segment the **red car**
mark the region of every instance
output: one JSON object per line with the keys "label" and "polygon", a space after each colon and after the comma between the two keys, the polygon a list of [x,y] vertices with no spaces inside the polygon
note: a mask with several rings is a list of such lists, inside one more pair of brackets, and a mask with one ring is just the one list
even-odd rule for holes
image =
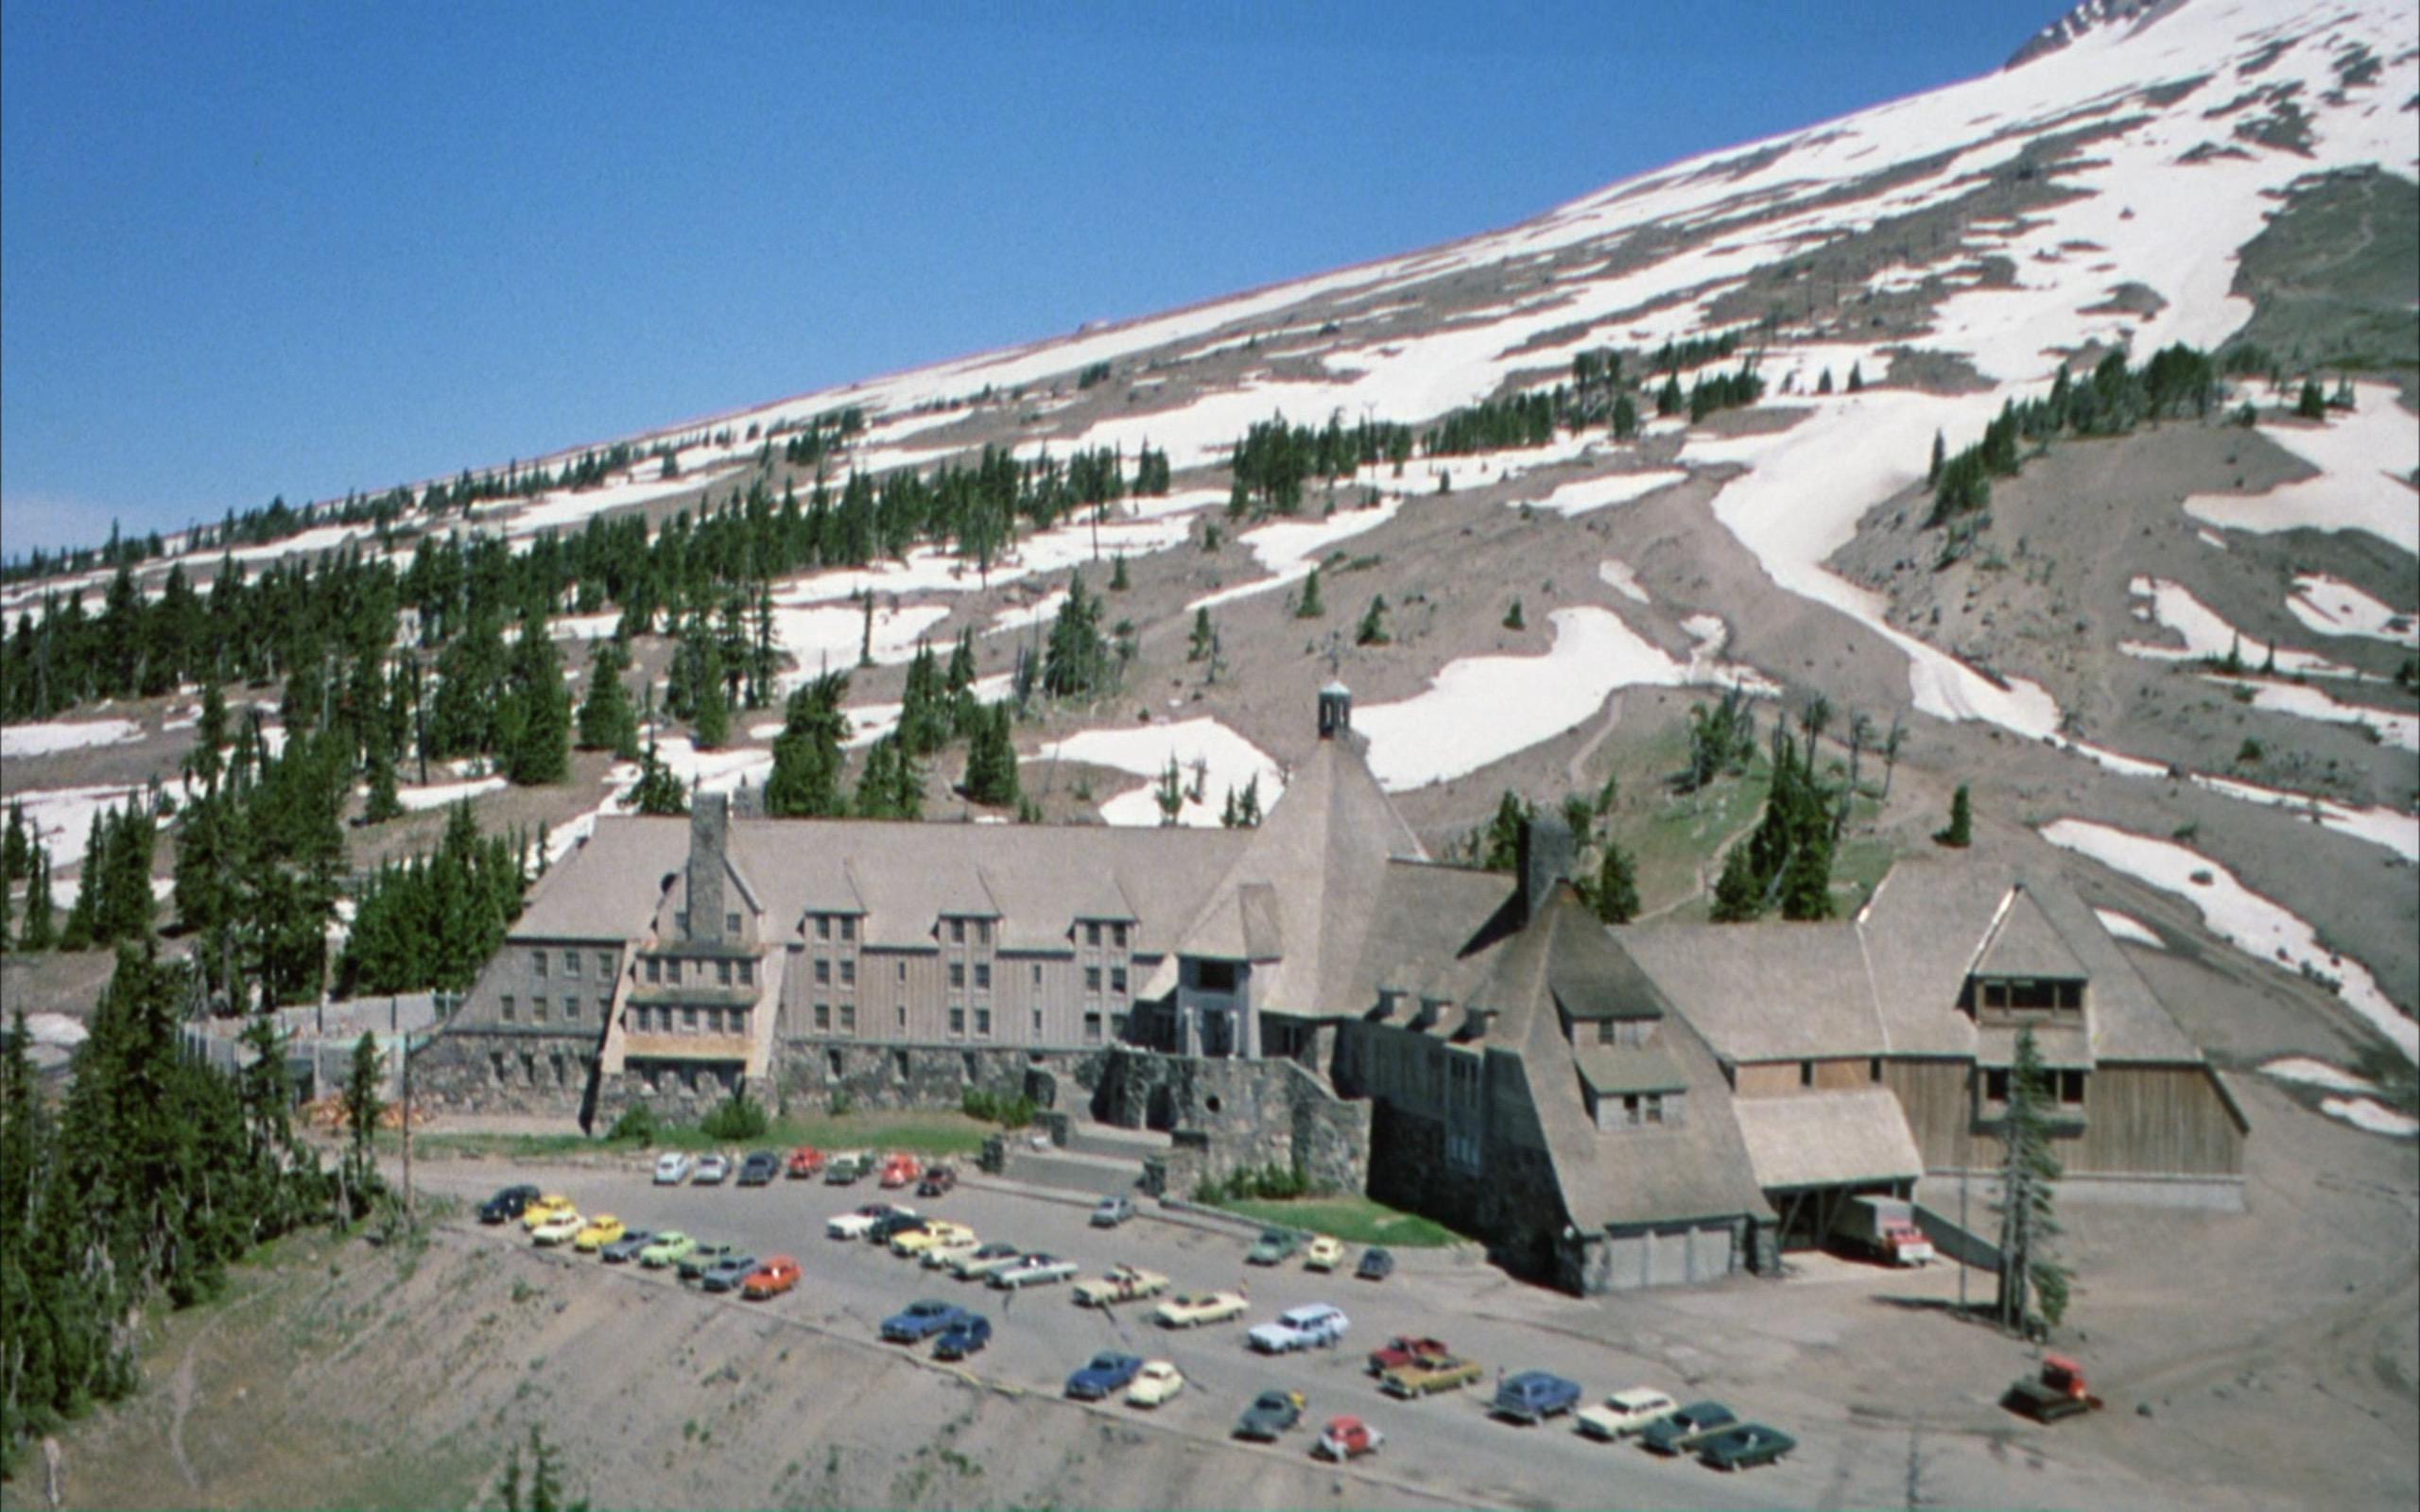
{"label": "red car", "polygon": [[742,1295],[749,1299],[767,1299],[791,1290],[800,1280],[801,1268],[794,1259],[786,1255],[772,1257],[765,1262],[742,1282]]}
{"label": "red car", "polygon": [[1323,1455],[1340,1463],[1375,1451],[1384,1441],[1384,1435],[1357,1417],[1343,1416],[1330,1419],[1314,1448],[1314,1455]]}
{"label": "red car", "polygon": [[1368,1356],[1367,1368],[1370,1374],[1377,1376],[1417,1361],[1437,1361],[1449,1357],[1450,1351],[1445,1344],[1434,1338],[1396,1335],[1384,1347],[1374,1350]]}
{"label": "red car", "polygon": [[915,1183],[923,1174],[922,1164],[911,1155],[900,1154],[890,1157],[883,1165],[879,1182],[883,1188],[891,1189],[907,1187]]}
{"label": "red car", "polygon": [[802,1145],[792,1151],[786,1160],[786,1175],[792,1178],[811,1178],[819,1175],[826,1166],[826,1157],[821,1150],[809,1145]]}

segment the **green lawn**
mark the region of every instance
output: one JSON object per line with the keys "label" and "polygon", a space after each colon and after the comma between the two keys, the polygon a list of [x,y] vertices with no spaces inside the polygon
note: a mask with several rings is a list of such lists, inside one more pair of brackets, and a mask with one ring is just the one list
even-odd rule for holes
{"label": "green lawn", "polygon": [[1267,1224],[1326,1234],[1350,1243],[1395,1247],[1440,1247],[1465,1242],[1465,1237],[1430,1220],[1359,1195],[1280,1200],[1237,1199],[1216,1204],[1219,1208]]}
{"label": "green lawn", "polygon": [[[828,1151],[857,1148],[909,1152],[924,1156],[974,1157],[997,1126],[948,1111],[862,1111],[839,1116],[818,1115],[776,1118],[764,1135],[750,1141],[718,1140],[692,1125],[666,1128],[651,1144],[587,1138],[575,1134],[518,1135],[475,1133],[425,1135],[416,1140],[416,1149],[433,1154],[493,1156],[537,1160],[606,1151],[649,1148],[700,1151],[748,1148],[786,1149],[800,1144],[814,1144]],[[393,1137],[382,1136],[383,1148]]]}

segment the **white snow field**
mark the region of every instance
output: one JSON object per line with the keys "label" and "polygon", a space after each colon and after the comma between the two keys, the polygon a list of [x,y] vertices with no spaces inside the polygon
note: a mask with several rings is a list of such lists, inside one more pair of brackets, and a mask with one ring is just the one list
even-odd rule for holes
{"label": "white snow field", "polygon": [[2399,1138],[2411,1138],[2420,1134],[2420,1120],[2389,1108],[2374,1099],[2365,1097],[2346,1098],[2324,1098],[2320,1106],[2323,1112],[2370,1132]]}
{"label": "white snow field", "polygon": [[2342,702],[2318,687],[2254,679],[2233,679],[2216,675],[2204,678],[2204,681],[2250,692],[2252,707],[2317,721],[2356,725],[2374,730],[2381,742],[2406,749],[2420,751],[2420,717],[2370,706]]}
{"label": "white snow field", "polygon": [[499,775],[449,783],[435,783],[423,786],[401,785],[397,789],[398,800],[406,811],[422,811],[471,799],[489,792],[500,791],[508,785],[507,779]]}
{"label": "white snow field", "polygon": [[1662,489],[1685,480],[1687,473],[1678,470],[1653,470],[1644,472],[1609,473],[1563,484],[1539,499],[1509,501],[1516,505],[1523,503],[1567,516],[1575,516],[1611,506],[1634,502]]}
{"label": "white snow field", "polygon": [[142,737],[142,728],[131,720],[113,718],[0,726],[0,758],[25,759],[135,741]]}
{"label": "white snow field", "polygon": [[2261,669],[2273,651],[2276,674],[2356,678],[2355,670],[2311,653],[2283,648],[2242,634],[2183,586],[2168,579],[2138,576],[2130,580],[2130,593],[2151,600],[2147,615],[2143,606],[2135,606],[2136,618],[2173,631],[2187,643],[2182,649],[2132,641],[2121,643],[2120,650],[2144,660],[2175,661],[2225,659],[2232,651],[2246,669]]}
{"label": "white snow field", "polygon": [[2364,1093],[2377,1091],[2377,1085],[2369,1079],[2311,1057],[2287,1057],[2265,1062],[2258,1068],[2263,1074],[2281,1080],[2340,1091]]}
{"label": "white snow field", "polygon": [[[800,685],[829,670],[846,670],[856,667],[867,647],[865,612],[861,607],[827,605],[805,607],[786,603],[777,593],[769,615],[774,640],[798,664],[780,680],[785,689]],[[947,605],[878,605],[873,617],[870,655],[878,665],[905,662],[913,659],[918,645],[951,611]]]}
{"label": "white snow field", "polygon": [[2420,1024],[2395,1008],[2362,964],[2325,949],[2308,922],[2245,886],[2225,867],[2184,846],[2089,821],[2066,817],[2040,828],[2045,839],[2189,902],[2211,931],[2255,957],[2334,980],[2336,996],[2410,1060],[2420,1060]]}
{"label": "white snow field", "polygon": [[1369,765],[1383,786],[1398,792],[1457,778],[1555,736],[1592,715],[1616,688],[1637,685],[1676,686],[1688,681],[1688,669],[1634,631],[1611,610],[1585,606],[1553,611],[1554,643],[1544,656],[1479,656],[1454,661],[1437,674],[1427,690],[1403,702],[1368,705],[1355,711],[1354,727],[1369,739]]}
{"label": "white snow field", "polygon": [[2287,608],[2303,625],[2323,635],[2371,638],[2408,647],[2420,646],[2420,615],[2399,611],[2358,588],[2334,577],[2316,574],[2296,576],[2294,593],[2287,599]]}
{"label": "white snow field", "polygon": [[2420,418],[2401,407],[2393,386],[2366,383],[2356,386],[2357,408],[2352,414],[2336,414],[2324,423],[2280,421],[2263,426],[2259,432],[2317,469],[2319,476],[2282,485],[2257,496],[2194,495],[2184,506],[2193,517],[2229,528],[2264,533],[2304,528],[2330,531],[2362,530],[2409,553],[2420,554],[2420,495],[2412,482],[2420,467]]}
{"label": "white snow field", "polygon": [[[1157,782],[1173,758],[1187,792],[1178,821],[1188,826],[1218,827],[1229,790],[1240,794],[1256,778],[1261,810],[1265,815],[1285,790],[1285,773],[1270,757],[1224,724],[1206,716],[1171,723],[1083,731],[1046,747],[1024,762],[1027,765],[1062,760],[1113,767],[1154,780],[1115,795],[1098,805],[1104,821],[1114,825],[1150,827],[1163,822],[1157,798]],[[1191,796],[1198,781],[1200,798]]]}
{"label": "white snow field", "polygon": [[2118,910],[2096,907],[2094,913],[2106,931],[2115,938],[2152,949],[2165,950],[2165,944],[2156,934],[2139,920]]}
{"label": "white snow field", "polygon": [[1403,496],[1389,493],[1374,506],[1364,508],[1340,507],[1329,516],[1279,520],[1250,530],[1239,538],[1272,576],[1248,580],[1196,598],[1186,605],[1188,613],[1265,593],[1307,576],[1328,552],[1346,540],[1376,528],[1395,517],[1405,503]]}

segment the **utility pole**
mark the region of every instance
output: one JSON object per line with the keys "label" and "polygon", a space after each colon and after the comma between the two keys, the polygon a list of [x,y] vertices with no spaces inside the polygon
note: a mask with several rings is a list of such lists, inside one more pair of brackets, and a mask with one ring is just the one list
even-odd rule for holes
{"label": "utility pole", "polygon": [[407,1220],[414,1214],[414,1202],[412,1168],[413,1140],[413,1100],[412,1035],[406,1030],[401,1040],[403,1061],[403,1122],[402,1132],[404,1208]]}
{"label": "utility pole", "polygon": [[1971,1163],[1971,1128],[1972,1112],[1961,1123],[1960,1184],[1960,1204],[1959,1226],[1962,1231],[1959,1248],[1959,1307],[1962,1316],[1968,1311],[1968,1267],[1966,1252],[1971,1232],[1968,1222],[1969,1167]]}

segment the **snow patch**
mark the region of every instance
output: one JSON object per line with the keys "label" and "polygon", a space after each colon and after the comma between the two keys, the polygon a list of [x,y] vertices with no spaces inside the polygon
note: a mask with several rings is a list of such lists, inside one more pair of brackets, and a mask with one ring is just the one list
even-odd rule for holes
{"label": "snow patch", "polygon": [[[1061,760],[1112,767],[1157,780],[1174,759],[1187,794],[1178,822],[1196,827],[1219,826],[1229,790],[1239,794],[1256,778],[1260,806],[1265,815],[1284,793],[1285,773],[1270,756],[1217,719],[1205,716],[1175,723],[1084,731],[1046,746],[1027,763]],[[1147,827],[1162,823],[1155,782],[1116,795],[1098,805],[1104,821],[1114,825]],[[1192,796],[1198,782],[1201,797]]]}
{"label": "snow patch", "polygon": [[2420,616],[2397,610],[2351,584],[2325,575],[2300,575],[2294,578],[2295,592],[2287,599],[2287,608],[2302,624],[2318,633],[2333,636],[2359,636],[2409,647],[2420,646]]}
{"label": "snow patch", "polygon": [[398,800],[406,810],[415,812],[446,806],[505,788],[509,783],[503,776],[490,776],[458,782],[419,786],[400,786],[397,790]]}
{"label": "snow patch", "polygon": [[2359,676],[2354,670],[2311,653],[2287,649],[2245,636],[2180,584],[2168,579],[2138,575],[2130,580],[2129,593],[2151,600],[2151,622],[2173,631],[2186,642],[2183,650],[2134,641],[2120,643],[2120,650],[2138,658],[2156,661],[2223,660],[2232,653],[2245,668],[2262,668],[2273,650],[2275,672],[2311,676]]}
{"label": "snow patch", "polygon": [[87,721],[58,721],[0,727],[0,758],[24,759],[52,755],[66,751],[131,742],[142,738],[141,726],[130,720],[112,718]]}
{"label": "snow patch", "polygon": [[2183,507],[2192,517],[2229,528],[2266,533],[2306,528],[2328,531],[2365,531],[2411,554],[2420,554],[2420,499],[2411,481],[2420,469],[2420,419],[2401,407],[2392,385],[2361,384],[2356,387],[2357,409],[2317,425],[2281,422],[2262,426],[2259,433],[2318,470],[2319,476],[2282,485],[2257,496],[2193,495]]}
{"label": "snow patch", "polygon": [[2120,911],[2096,907],[2093,911],[2105,930],[2115,938],[2154,949],[2165,950],[2165,944],[2156,934],[2137,919]]}
{"label": "snow patch", "polygon": [[2262,1064],[2258,1069],[2265,1074],[2281,1080],[2345,1092],[2365,1093],[2377,1091],[2377,1085],[2369,1079],[2311,1057],[2283,1057]]}
{"label": "snow patch", "polygon": [[1634,571],[1624,562],[1614,558],[1605,558],[1599,565],[1599,574],[1600,580],[1626,597],[1644,606],[1651,602],[1650,596],[1638,583]]}
{"label": "snow patch", "polygon": [[2319,1106],[2323,1112],[2367,1131],[2398,1138],[2411,1138],[2420,1134],[2420,1120],[2390,1108],[2371,1098],[2324,1098]]}
{"label": "snow patch", "polygon": [[1629,503],[1685,479],[1688,474],[1676,469],[1611,473],[1563,484],[1539,500],[1512,500],[1515,505],[1523,504],[1572,517],[1611,506]]}

